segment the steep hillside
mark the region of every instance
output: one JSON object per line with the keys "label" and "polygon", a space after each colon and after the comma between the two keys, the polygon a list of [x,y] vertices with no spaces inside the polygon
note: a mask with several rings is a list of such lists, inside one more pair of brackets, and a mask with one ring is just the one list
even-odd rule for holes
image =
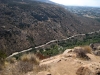
{"label": "steep hillside", "polygon": [[79,17],[72,14],[70,12],[59,6],[50,4],[33,1],[27,0],[0,0],[0,50],[6,51],[6,52],[8,55],[12,53],[17,51],[21,51],[21,50],[36,46],[43,44],[51,40],[56,39],[60,39],[65,38],[74,34],[81,33],[85,33],[98,30],[100,29],[100,23],[91,19]]}

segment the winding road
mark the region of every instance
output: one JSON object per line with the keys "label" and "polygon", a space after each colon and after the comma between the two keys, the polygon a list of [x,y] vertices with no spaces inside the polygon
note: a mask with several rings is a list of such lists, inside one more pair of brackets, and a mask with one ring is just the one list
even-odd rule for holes
{"label": "winding road", "polygon": [[[42,48],[47,45],[51,43],[58,42],[59,40],[55,39],[57,40],[52,40],[42,45],[35,47],[35,49]],[[22,53],[32,50],[32,48],[29,48],[29,49],[18,52],[16,52],[6,58],[9,58],[19,54]],[[87,34],[77,34],[75,35],[74,35],[65,39],[60,40],[61,41],[67,40],[77,36],[81,36],[79,35],[85,36]],[[97,32],[98,34],[100,31],[99,29],[98,31],[92,32],[87,33],[89,34],[93,34]]]}

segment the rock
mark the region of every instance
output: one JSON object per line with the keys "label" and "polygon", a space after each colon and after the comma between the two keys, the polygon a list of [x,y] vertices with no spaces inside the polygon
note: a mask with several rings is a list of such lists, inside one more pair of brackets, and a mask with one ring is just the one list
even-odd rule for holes
{"label": "rock", "polygon": [[38,72],[38,74],[36,75],[50,75],[52,74],[46,71],[41,71],[43,72]]}
{"label": "rock", "polygon": [[57,58],[55,59],[49,60],[45,62],[40,63],[39,66],[48,65],[60,62],[61,60],[61,58]]}
{"label": "rock", "polygon": [[98,51],[94,51],[93,53],[98,56],[100,56],[100,50],[96,50]]}
{"label": "rock", "polygon": [[98,46],[97,49],[100,50],[100,46]]}
{"label": "rock", "polygon": [[35,73],[31,72],[26,73],[28,74],[24,74],[27,75],[33,75]]}
{"label": "rock", "polygon": [[72,53],[74,54],[67,53],[69,54],[64,55],[65,58],[70,57],[76,57],[76,54]]}
{"label": "rock", "polygon": [[74,49],[68,49],[64,51],[62,55],[66,58],[67,57],[76,57],[76,54],[72,52],[74,52]]}
{"label": "rock", "polygon": [[100,63],[92,63],[90,64],[81,66],[77,71],[76,74],[79,75],[100,75]]}
{"label": "rock", "polygon": [[67,61],[68,59],[69,58],[62,57],[61,60]]}
{"label": "rock", "polygon": [[84,49],[82,47],[78,46],[79,47],[74,47],[74,50],[79,49]]}
{"label": "rock", "polygon": [[63,55],[67,55],[65,54],[72,52],[74,50],[72,49],[68,49],[64,51],[63,54]]}

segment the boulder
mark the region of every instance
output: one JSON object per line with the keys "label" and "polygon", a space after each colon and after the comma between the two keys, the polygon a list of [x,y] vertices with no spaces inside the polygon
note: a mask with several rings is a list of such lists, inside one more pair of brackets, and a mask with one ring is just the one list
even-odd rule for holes
{"label": "boulder", "polygon": [[63,53],[63,55],[66,55],[68,53],[73,52],[73,49],[66,49]]}
{"label": "boulder", "polygon": [[100,56],[100,50],[96,50],[98,51],[94,51],[93,53],[98,56]]}
{"label": "boulder", "polygon": [[100,50],[100,46],[98,46],[97,49]]}
{"label": "boulder", "polygon": [[90,64],[81,66],[78,70],[77,69],[76,75],[100,75],[100,63],[92,63]]}

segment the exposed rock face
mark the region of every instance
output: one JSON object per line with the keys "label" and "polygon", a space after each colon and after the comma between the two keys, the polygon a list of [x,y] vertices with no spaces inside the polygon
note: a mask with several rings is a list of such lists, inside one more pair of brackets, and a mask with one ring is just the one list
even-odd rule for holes
{"label": "exposed rock face", "polygon": [[28,48],[40,45],[52,40],[56,39],[60,39],[65,38],[74,34],[81,33],[85,33],[93,31],[98,30],[100,29],[100,23],[94,20],[80,17],[76,16],[72,14],[68,11],[61,7],[56,5],[49,4],[28,0],[0,0],[0,50],[4,50],[8,55],[13,53],[14,52],[20,51]]}
{"label": "exposed rock face", "polygon": [[93,63],[86,65],[82,66],[77,70],[76,74],[79,75],[100,75],[100,63]]}

